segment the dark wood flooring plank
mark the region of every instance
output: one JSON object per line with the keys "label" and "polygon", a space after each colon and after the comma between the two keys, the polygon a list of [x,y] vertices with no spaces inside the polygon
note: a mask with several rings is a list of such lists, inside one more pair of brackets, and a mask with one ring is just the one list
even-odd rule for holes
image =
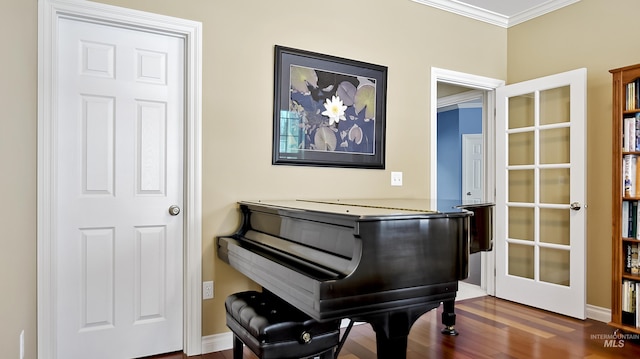
{"label": "dark wood flooring plank", "polygon": [[[640,343],[629,341],[607,341],[615,330],[604,323],[588,319],[583,321],[487,296],[460,301],[456,305],[456,328],[460,332],[460,336],[449,336],[441,334],[442,325],[440,320],[442,308],[430,311],[418,319],[411,330],[408,340],[407,359],[557,359],[605,359],[640,358]],[[368,323],[354,326],[340,354],[339,359],[376,359],[375,333]],[[232,359],[232,350],[227,350],[189,358],[196,359]],[[152,357],[144,359],[183,359],[187,356],[175,354]],[[245,346],[243,359],[256,359],[255,355]],[[617,347],[605,346],[605,343],[618,345]]]}

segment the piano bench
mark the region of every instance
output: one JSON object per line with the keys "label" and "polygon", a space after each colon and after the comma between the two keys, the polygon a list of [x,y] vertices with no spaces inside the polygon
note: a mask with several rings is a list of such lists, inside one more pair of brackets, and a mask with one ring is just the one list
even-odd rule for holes
{"label": "piano bench", "polygon": [[272,294],[253,291],[231,294],[225,301],[226,317],[226,324],[234,334],[233,359],[242,359],[243,344],[250,348],[260,359],[294,359],[316,357],[323,359],[333,358],[334,351],[339,342],[340,330],[340,320],[318,322],[294,307]]}

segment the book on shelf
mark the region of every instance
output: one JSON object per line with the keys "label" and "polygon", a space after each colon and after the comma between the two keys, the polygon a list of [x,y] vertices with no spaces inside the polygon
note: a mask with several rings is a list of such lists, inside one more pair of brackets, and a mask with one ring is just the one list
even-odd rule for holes
{"label": "book on shelf", "polygon": [[630,229],[628,233],[628,237],[631,238],[637,238],[638,234],[638,202],[636,201],[632,201],[630,205],[630,215],[628,220],[629,222],[629,227]]}
{"label": "book on shelf", "polygon": [[640,103],[640,78],[638,78],[633,81],[626,84],[625,92],[625,110],[633,110],[637,108]]}
{"label": "book on shelf", "polygon": [[640,151],[640,113],[636,113],[635,115],[626,115],[623,119],[623,132],[622,136],[623,152],[631,152]]}
{"label": "book on shelf", "polygon": [[[634,141],[630,146],[633,150],[634,151],[640,151],[640,113],[636,113],[634,116],[633,126],[634,132],[635,130]],[[640,104],[640,102],[636,104]]]}
{"label": "book on shelf", "polygon": [[640,275],[639,249],[640,245],[639,243],[629,242],[625,242],[623,247],[624,255],[624,261],[625,263],[624,272],[633,275]]}
{"label": "book on shelf", "polygon": [[631,208],[630,201],[623,201],[622,204],[621,225],[622,229],[621,234],[622,237],[628,237],[629,229],[629,222],[628,220],[630,213],[629,209]]}
{"label": "book on shelf", "polygon": [[638,275],[640,266],[639,259],[638,255],[639,253],[638,243],[632,243],[631,246],[631,250],[630,273],[633,275]]}
{"label": "book on shelf", "polygon": [[624,191],[623,195],[626,197],[631,197],[632,185],[633,185],[632,176],[632,163],[634,156],[632,155],[623,155],[623,191]]}
{"label": "book on shelf", "polygon": [[633,103],[631,98],[634,92],[634,84],[635,83],[631,82],[626,84],[625,89],[625,110],[629,110],[633,107]]}
{"label": "book on shelf", "polygon": [[625,273],[631,273],[631,260],[632,246],[631,248],[632,243],[626,243],[624,246],[625,270],[624,268]]}
{"label": "book on shelf", "polygon": [[629,238],[636,239],[640,240],[640,200],[625,200],[622,202],[621,215],[621,236],[625,238]]}
{"label": "book on shelf", "polygon": [[637,169],[638,156],[629,154],[623,156],[622,177],[623,183],[622,187],[623,191],[622,195],[627,198],[632,197],[636,197],[636,194],[640,195],[640,173]]}
{"label": "book on shelf", "polygon": [[622,317],[622,324],[636,327],[640,327],[640,310],[637,309],[640,307],[640,296],[637,295],[640,290],[640,282],[625,279],[622,283],[622,312],[621,310]]}
{"label": "book on shelf", "polygon": [[637,201],[631,201],[629,204],[629,213],[626,219],[628,223],[628,230],[625,236],[628,238],[636,238],[638,230],[637,229]]}
{"label": "book on shelf", "polygon": [[636,120],[635,116],[626,116],[623,120],[623,151],[627,152],[636,151],[636,129],[637,125],[636,124]]}

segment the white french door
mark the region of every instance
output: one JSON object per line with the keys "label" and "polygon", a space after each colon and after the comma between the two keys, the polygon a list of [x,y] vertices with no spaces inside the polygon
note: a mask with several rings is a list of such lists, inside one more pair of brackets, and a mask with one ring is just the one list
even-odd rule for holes
{"label": "white french door", "polygon": [[496,99],[496,296],[502,298],[581,319],[585,319],[586,231],[586,68],[496,88]]}

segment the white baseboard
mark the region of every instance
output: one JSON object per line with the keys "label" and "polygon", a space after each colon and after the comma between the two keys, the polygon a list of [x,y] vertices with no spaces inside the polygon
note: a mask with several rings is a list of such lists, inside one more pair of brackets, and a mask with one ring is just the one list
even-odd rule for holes
{"label": "white baseboard", "polygon": [[602,322],[607,323],[611,321],[611,310],[607,308],[599,307],[587,304],[586,309],[587,313],[586,314],[587,318]]}
{"label": "white baseboard", "polygon": [[233,332],[226,332],[224,333],[216,334],[202,337],[202,354],[206,354],[231,349],[233,348]]}

